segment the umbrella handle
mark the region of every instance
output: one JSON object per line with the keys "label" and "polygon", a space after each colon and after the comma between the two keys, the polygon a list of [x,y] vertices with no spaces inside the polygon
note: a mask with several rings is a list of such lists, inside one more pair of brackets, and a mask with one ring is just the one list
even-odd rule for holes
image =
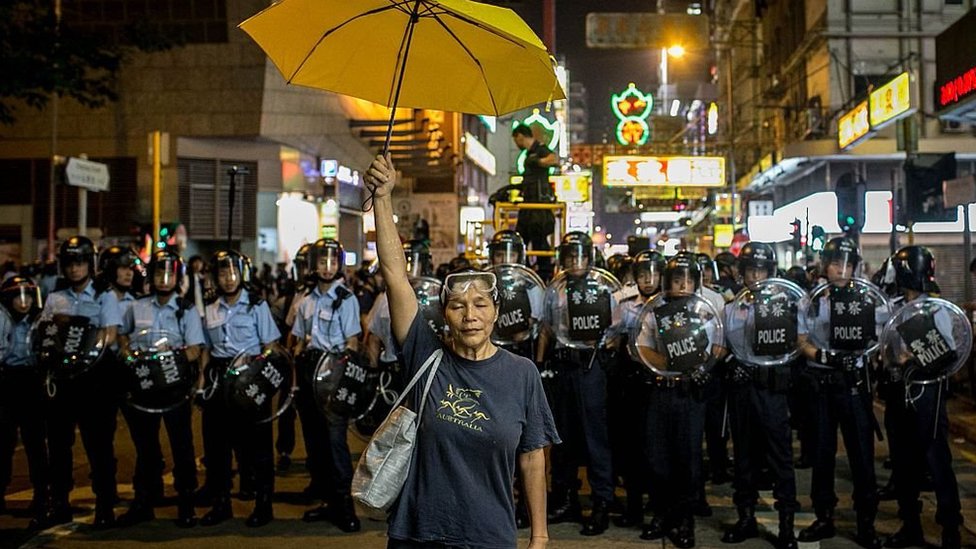
{"label": "umbrella handle", "polygon": [[[422,0],[416,0],[412,9],[410,19],[401,44],[400,52],[398,55],[399,72],[397,78],[396,85],[391,106],[390,118],[388,124],[387,132],[381,153],[384,157],[389,151],[398,102],[405,73],[406,64],[413,35],[415,26],[419,20],[419,10]],[[373,206],[375,191],[375,186],[366,185],[369,191],[369,195],[362,205],[362,211],[367,212],[371,210]]]}

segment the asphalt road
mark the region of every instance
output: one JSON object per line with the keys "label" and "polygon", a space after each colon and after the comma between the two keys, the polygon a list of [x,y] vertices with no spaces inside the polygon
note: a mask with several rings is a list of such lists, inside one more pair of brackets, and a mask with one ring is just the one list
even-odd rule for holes
{"label": "asphalt road", "polygon": [[[16,452],[13,484],[8,491],[7,502],[12,514],[0,515],[0,548],[57,548],[112,549],[153,547],[221,549],[272,548],[277,549],[325,545],[338,549],[369,549],[386,547],[385,524],[381,516],[369,516],[362,511],[363,530],[355,534],[344,534],[327,523],[306,524],[300,521],[302,513],[313,505],[302,500],[301,492],[308,482],[301,458],[304,454],[300,441],[292,468],[277,478],[275,512],[276,520],[266,527],[255,529],[244,527],[244,519],[250,512],[252,503],[234,499],[235,519],[215,527],[184,530],[174,526],[175,503],[157,509],[157,520],[129,528],[94,532],[90,527],[94,503],[88,476],[88,468],[80,440],[75,447],[75,479],[77,487],[72,494],[76,522],[33,534],[24,531],[28,521],[26,509],[31,497],[25,457],[21,447]],[[976,446],[960,438],[953,441],[954,463],[962,493],[962,508],[970,528],[963,532],[963,545],[976,546]],[[615,548],[656,546],[638,538],[639,530],[612,527],[602,537],[586,538],[578,534],[579,525],[561,524],[550,526],[551,547],[561,549],[601,547]],[[734,523],[735,513],[729,484],[708,487],[710,502],[715,512],[711,518],[698,519],[696,535],[699,547],[731,547],[720,542],[723,524]],[[850,539],[854,529],[854,515],[851,509],[849,471],[842,455],[838,460],[837,485],[840,502],[838,509],[838,537],[821,544],[800,544],[801,549],[857,547]],[[118,458],[121,502],[115,512],[121,513],[132,497],[131,480],[134,452],[125,423],[120,416],[116,442]],[[810,470],[798,471],[798,489],[803,510],[797,517],[797,527],[802,528],[814,519],[808,498]],[[762,492],[763,501],[757,514],[768,535],[775,535],[777,521],[770,492]],[[934,522],[934,495],[927,492],[923,514],[926,533],[930,544],[938,545],[940,529]],[[877,528],[883,535],[895,531],[898,527],[895,502],[882,502]],[[881,464],[886,452],[885,444],[877,444],[879,484],[890,474]],[[745,549],[772,547],[766,540],[752,540],[736,546]],[[349,442],[357,456],[364,443],[352,434]],[[167,495],[172,496],[171,476],[167,476]],[[521,543],[523,547],[528,544],[528,533],[524,530]],[[203,453],[197,436],[198,455]]]}

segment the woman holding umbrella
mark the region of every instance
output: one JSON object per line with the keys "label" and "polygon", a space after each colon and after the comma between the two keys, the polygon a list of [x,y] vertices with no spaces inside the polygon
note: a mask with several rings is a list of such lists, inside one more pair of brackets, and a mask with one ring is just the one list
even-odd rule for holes
{"label": "woman holding umbrella", "polygon": [[559,441],[536,367],[532,362],[495,346],[489,339],[498,315],[498,292],[493,272],[454,272],[446,278],[440,300],[450,332],[450,340],[442,344],[418,312],[417,300],[407,278],[404,255],[393,219],[392,192],[397,174],[389,156],[377,156],[364,178],[374,195],[378,253],[381,271],[387,282],[393,338],[401,348],[407,373],[411,375],[438,349],[445,351],[421,418],[415,454],[404,488],[389,514],[389,548],[417,548],[440,544],[452,546],[516,547],[517,539],[512,481],[517,464],[523,476],[531,524],[531,548],[543,548],[547,545],[545,459],[542,449]]}

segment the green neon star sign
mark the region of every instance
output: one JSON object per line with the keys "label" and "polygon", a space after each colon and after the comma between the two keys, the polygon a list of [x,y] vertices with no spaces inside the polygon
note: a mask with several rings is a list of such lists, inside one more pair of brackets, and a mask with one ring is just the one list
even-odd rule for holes
{"label": "green neon star sign", "polygon": [[619,143],[623,145],[641,146],[647,142],[651,133],[649,125],[646,121],[650,114],[653,104],[652,94],[645,94],[637,89],[635,83],[630,83],[624,92],[612,95],[611,100],[612,110],[619,121],[616,130],[616,135]]}
{"label": "green neon star sign", "polygon": [[[531,115],[520,121],[517,120],[513,122],[513,129],[521,125],[539,125],[542,129],[541,134],[544,140],[546,136],[549,136],[549,142],[545,144],[550,150],[555,151],[559,141],[559,121],[551,121],[541,115],[540,110],[536,107]],[[516,164],[517,174],[523,174],[525,170],[524,164],[527,154],[527,150],[522,150],[517,158]],[[551,174],[555,172],[555,167],[550,167],[549,172]]]}

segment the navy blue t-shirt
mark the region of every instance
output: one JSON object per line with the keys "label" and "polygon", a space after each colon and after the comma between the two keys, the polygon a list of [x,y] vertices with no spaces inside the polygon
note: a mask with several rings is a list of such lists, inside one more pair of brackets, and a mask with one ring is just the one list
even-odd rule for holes
{"label": "navy blue t-shirt", "polygon": [[[402,349],[404,361],[411,375],[439,348],[444,348],[443,358],[429,393],[420,426],[416,451],[404,488],[389,517],[389,538],[422,542],[434,542],[462,547],[483,548],[511,548],[517,545],[512,483],[518,455],[560,442],[537,368],[531,361],[499,348],[492,357],[477,362],[461,358],[443,346],[419,313],[413,321]],[[423,390],[424,378],[417,384],[416,397]]]}

